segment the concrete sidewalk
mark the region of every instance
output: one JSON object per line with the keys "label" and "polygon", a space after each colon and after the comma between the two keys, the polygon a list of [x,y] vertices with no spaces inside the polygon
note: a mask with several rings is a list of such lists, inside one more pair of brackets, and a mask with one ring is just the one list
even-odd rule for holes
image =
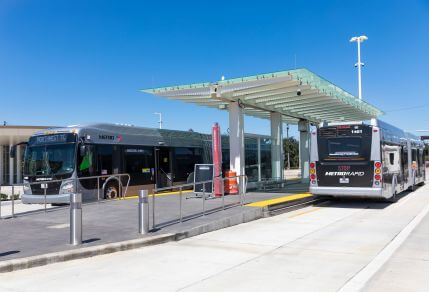
{"label": "concrete sidewalk", "polygon": [[[226,209],[222,210],[222,198],[207,199],[204,204],[205,214],[203,216],[203,199],[194,197],[192,193],[183,193],[181,198],[183,207],[182,214],[184,219],[183,223],[178,223],[180,199],[178,194],[155,196],[155,220],[157,229],[144,236],[138,234],[137,207],[137,199],[118,200],[84,204],[83,209],[83,237],[84,243],[81,247],[69,246],[69,207],[63,207],[57,208],[44,212],[29,214],[10,219],[0,220],[0,234],[7,235],[2,237],[0,244],[0,262],[50,253],[76,250],[82,247],[100,246],[106,244],[166,234],[176,234],[175,240],[246,222],[264,217],[264,211],[267,205],[254,207],[237,205],[240,196],[225,196],[225,203]],[[274,199],[292,195],[285,193],[248,193],[245,197],[245,204]],[[150,197],[150,227],[152,227],[152,197]]]}
{"label": "concrete sidewalk", "polygon": [[[251,222],[177,241],[105,255],[39,267],[0,275],[0,291],[59,291],[87,291],[223,291],[316,291],[329,292],[338,291],[382,254],[401,232],[407,228],[414,218],[429,206],[428,186],[401,195],[397,203],[393,204],[372,200],[338,200]],[[427,291],[427,269],[420,269],[426,257],[425,239],[421,238],[414,250],[424,252],[419,265],[408,264],[396,277],[404,277],[412,281],[414,276],[415,283],[404,285],[402,291]],[[389,288],[384,290],[375,285],[370,291],[393,291]],[[401,281],[392,274],[389,280],[397,283]]]}
{"label": "concrete sidewalk", "polygon": [[426,215],[421,222],[400,247],[367,284],[363,291],[387,291],[391,292],[398,291],[429,291],[429,285],[429,215]]}
{"label": "concrete sidewalk", "polygon": [[[0,219],[5,219],[11,216],[12,216],[12,208],[13,210],[14,215],[21,215],[27,213],[45,210],[44,205],[36,204],[31,205],[27,204],[23,204],[20,200],[11,201],[13,200],[10,200],[6,201],[1,201],[0,206]],[[46,207],[48,209],[57,208],[50,205],[52,204],[47,204]]]}

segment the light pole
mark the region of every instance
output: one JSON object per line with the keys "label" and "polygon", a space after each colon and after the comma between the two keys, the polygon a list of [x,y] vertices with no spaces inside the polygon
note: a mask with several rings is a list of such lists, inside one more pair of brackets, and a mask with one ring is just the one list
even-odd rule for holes
{"label": "light pole", "polygon": [[360,53],[360,44],[368,39],[368,37],[364,35],[357,37],[352,37],[350,40],[350,42],[357,42],[358,50],[358,62],[354,65],[358,67],[358,84],[359,96],[359,100],[362,100],[362,96],[361,77],[361,66],[363,66],[365,64],[361,62]]}
{"label": "light pole", "polygon": [[158,121],[159,125],[159,129],[162,129],[162,113],[158,112],[155,112],[152,114],[159,115],[159,123]]}

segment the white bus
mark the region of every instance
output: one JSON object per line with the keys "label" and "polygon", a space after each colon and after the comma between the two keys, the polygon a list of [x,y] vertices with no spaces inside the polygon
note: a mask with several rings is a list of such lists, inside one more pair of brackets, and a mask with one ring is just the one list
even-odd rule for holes
{"label": "white bus", "polygon": [[419,138],[413,135],[379,120],[373,119],[370,123],[360,122],[354,122],[324,123],[311,133],[310,174],[310,192],[317,196],[327,196],[346,197],[350,196],[380,198],[395,202],[398,193],[408,189],[414,189],[416,185],[424,185],[425,177],[425,145]]}

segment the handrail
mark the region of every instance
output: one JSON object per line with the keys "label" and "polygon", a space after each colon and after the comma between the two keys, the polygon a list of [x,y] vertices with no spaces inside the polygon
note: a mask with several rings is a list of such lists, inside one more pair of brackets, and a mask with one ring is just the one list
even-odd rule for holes
{"label": "handrail", "polygon": [[173,181],[172,177],[171,177],[161,168],[158,169],[161,170],[162,174],[163,172],[169,181],[170,179],[170,182],[174,182]]}
{"label": "handrail", "polygon": [[[159,188],[157,188],[155,184],[154,192],[165,191],[173,189],[179,189],[179,218],[173,221],[183,222],[182,201],[183,188],[192,186],[199,185],[203,185],[202,197],[202,212],[195,215],[192,215],[193,217],[202,215],[202,217],[206,215],[205,201],[207,197],[206,196],[206,184],[221,180],[222,184],[222,210],[225,210],[225,198],[224,181],[231,179],[238,178],[238,183],[239,187],[238,190],[239,200],[238,205],[243,206],[244,201],[242,196],[246,194],[248,179],[246,175],[237,175],[239,176],[225,177],[215,177],[214,179],[177,185]],[[156,224],[155,220],[156,208],[155,209],[156,201],[156,197],[154,194],[152,197],[152,230],[156,230]],[[240,181],[243,177],[244,182]],[[232,205],[237,205],[237,202]]]}
{"label": "handrail", "polygon": [[[100,187],[99,182],[100,178],[110,178],[118,180],[120,187],[122,191],[123,185],[121,177],[127,177],[127,182],[125,188],[125,192],[121,192],[123,199],[128,191],[130,180],[130,175],[127,173],[120,174],[115,174],[92,176],[86,177],[82,177],[68,178],[60,180],[45,180],[33,182],[26,182],[22,184],[18,184],[24,188],[34,185],[39,185],[52,183],[65,182],[74,182],[75,192],[78,190],[77,185],[77,181],[93,179],[97,179],[97,201],[101,200],[100,199]],[[16,184],[10,185],[12,188],[12,217],[14,217],[14,187],[18,185]],[[39,196],[44,196],[44,209],[47,213],[47,199],[46,188],[42,188],[44,189],[44,194]],[[1,218],[1,199],[0,201],[0,220]],[[2,185],[4,186],[0,186],[0,191],[2,187],[7,187],[7,185]],[[108,181],[107,179],[105,183]],[[103,187],[104,190],[104,184]]]}

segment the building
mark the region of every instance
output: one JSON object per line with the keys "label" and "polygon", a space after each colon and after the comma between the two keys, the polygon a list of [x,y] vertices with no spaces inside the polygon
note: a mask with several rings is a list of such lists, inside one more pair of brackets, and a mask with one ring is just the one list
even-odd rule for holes
{"label": "building", "polygon": [[48,128],[45,126],[23,126],[5,125],[0,127],[0,185],[6,185],[22,183],[22,170],[23,166],[22,164],[25,146],[23,145],[17,146],[16,158],[9,158],[9,153],[11,146],[27,141],[32,134],[37,131]]}

